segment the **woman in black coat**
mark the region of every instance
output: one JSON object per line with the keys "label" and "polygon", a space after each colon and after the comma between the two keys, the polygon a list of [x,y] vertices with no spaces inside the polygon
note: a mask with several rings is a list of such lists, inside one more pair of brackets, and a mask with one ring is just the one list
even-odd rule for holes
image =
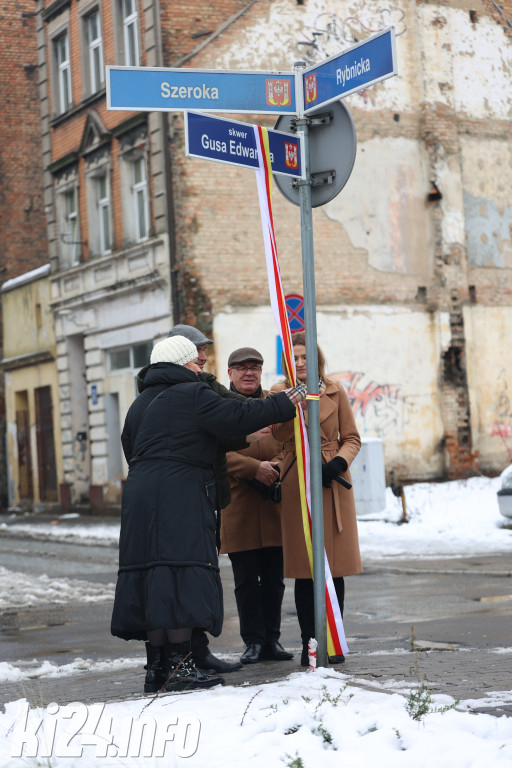
{"label": "woman in black coat", "polygon": [[190,635],[193,627],[201,627],[217,637],[222,630],[223,601],[216,546],[216,489],[214,464],[219,436],[245,435],[268,425],[293,419],[295,415],[294,403],[304,399],[304,390],[288,390],[268,399],[240,401],[222,398],[198,379],[197,348],[186,337],[174,336],[156,344],[151,355],[151,366],[145,377],[145,388],[129,409],[121,438],[129,471],[123,494],[118,578],[111,627],[112,634],[125,639],[149,640],[145,692],[206,687],[224,681],[220,678],[205,677],[195,667],[190,656]]}

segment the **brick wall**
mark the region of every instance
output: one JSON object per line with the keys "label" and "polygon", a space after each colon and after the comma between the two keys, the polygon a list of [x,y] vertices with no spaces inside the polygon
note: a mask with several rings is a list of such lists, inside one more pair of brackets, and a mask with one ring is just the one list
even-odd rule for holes
{"label": "brick wall", "polygon": [[512,0],[501,0],[497,3],[490,0],[483,0],[483,4],[487,13],[501,26],[502,26],[507,36],[512,37]]}
{"label": "brick wall", "polygon": [[13,0],[3,6],[0,30],[0,66],[2,74],[0,81],[0,102],[2,106],[2,134],[0,144],[0,266],[2,282],[30,270],[47,262],[47,251],[45,241],[45,218],[42,197],[42,156],[36,40],[35,33],[34,2],[30,0]]}
{"label": "brick wall", "polygon": [[[42,153],[34,8],[34,0],[11,0],[2,6],[2,20],[0,26],[0,100],[2,107],[2,130],[0,144],[0,283],[47,263],[46,227],[43,198]],[[0,509],[6,505],[6,476],[5,439],[0,440]],[[0,376],[0,436],[5,434],[4,372]],[[3,329],[0,307],[0,354],[3,359]]]}
{"label": "brick wall", "polygon": [[212,2],[208,0],[201,0],[193,2],[186,0],[160,0],[162,39],[164,55],[164,67],[181,66],[182,60],[219,30],[228,20],[236,14],[242,13],[253,5],[256,0],[216,0]]}

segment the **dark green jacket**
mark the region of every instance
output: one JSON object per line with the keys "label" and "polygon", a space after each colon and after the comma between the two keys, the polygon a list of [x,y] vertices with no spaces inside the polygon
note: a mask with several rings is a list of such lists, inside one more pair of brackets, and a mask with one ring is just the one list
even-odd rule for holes
{"label": "dark green jacket", "polygon": [[[231,501],[231,487],[227,469],[226,452],[240,450],[249,446],[244,437],[234,437],[232,438],[219,438],[219,446],[215,460],[215,473],[219,490],[220,502],[221,510],[229,505]],[[212,373],[201,373],[200,378],[215,392],[222,397],[243,400],[247,399],[242,395],[232,391],[221,384]]]}
{"label": "dark green jacket", "polygon": [[[219,491],[219,501],[221,509],[225,508],[231,501],[231,490],[227,467],[226,452],[241,450],[249,446],[244,437],[222,438],[219,437],[219,445],[216,456],[215,463],[215,473]],[[205,372],[199,375],[199,378],[207,384],[215,393],[224,398],[229,398],[241,400],[246,400],[244,396],[227,388],[220,383],[213,374]],[[148,365],[139,371],[137,378],[137,388],[139,393],[145,389],[144,380],[147,372],[150,366]]]}

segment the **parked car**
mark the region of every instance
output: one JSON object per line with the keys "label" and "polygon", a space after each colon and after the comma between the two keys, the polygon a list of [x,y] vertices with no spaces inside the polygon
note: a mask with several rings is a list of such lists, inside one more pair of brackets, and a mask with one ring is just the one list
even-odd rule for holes
{"label": "parked car", "polygon": [[512,463],[500,474],[501,483],[501,487],[497,494],[500,513],[505,517],[512,519]]}

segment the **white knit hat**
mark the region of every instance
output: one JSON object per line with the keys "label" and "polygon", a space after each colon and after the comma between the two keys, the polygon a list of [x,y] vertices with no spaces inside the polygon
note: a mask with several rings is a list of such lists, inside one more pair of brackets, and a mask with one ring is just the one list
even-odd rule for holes
{"label": "white knit hat", "polygon": [[189,362],[196,360],[198,356],[197,348],[192,342],[185,337],[180,335],[169,337],[155,344],[151,353],[150,362],[152,364],[160,362],[170,362],[179,365],[184,365]]}

